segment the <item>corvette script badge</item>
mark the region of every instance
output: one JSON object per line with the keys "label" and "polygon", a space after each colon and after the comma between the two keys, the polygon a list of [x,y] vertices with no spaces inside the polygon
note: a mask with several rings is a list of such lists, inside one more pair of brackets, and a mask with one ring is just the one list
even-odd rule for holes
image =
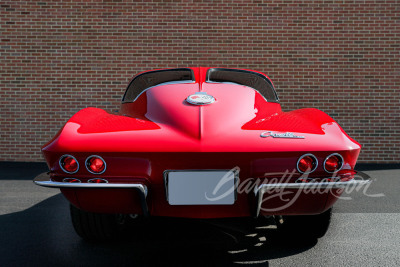
{"label": "corvette script badge", "polygon": [[187,97],[186,101],[191,104],[196,105],[207,105],[212,103],[215,102],[215,98],[213,96],[209,95],[205,92],[196,92],[196,93],[191,95]]}
{"label": "corvette script badge", "polygon": [[278,138],[290,138],[299,139],[303,139],[306,137],[302,136],[298,136],[293,133],[289,132],[281,133],[276,133],[271,131],[267,131],[260,134],[262,135],[259,135],[263,138],[269,137]]}

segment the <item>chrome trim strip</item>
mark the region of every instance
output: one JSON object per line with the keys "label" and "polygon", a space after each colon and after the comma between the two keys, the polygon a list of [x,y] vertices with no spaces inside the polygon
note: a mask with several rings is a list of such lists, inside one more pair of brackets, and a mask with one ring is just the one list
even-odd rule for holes
{"label": "chrome trim strip", "polygon": [[300,189],[317,186],[321,188],[331,188],[335,189],[339,188],[343,188],[349,185],[362,185],[370,183],[370,180],[354,180],[354,179],[349,181],[333,182],[321,182],[299,183],[283,183],[267,184],[263,184],[258,187],[259,188],[254,188],[256,193],[260,191],[265,191],[268,189],[277,189],[275,188],[284,189]]}
{"label": "chrome trim strip", "polygon": [[[78,160],[73,156],[68,154],[65,154],[61,156],[59,160],[59,165],[62,170],[66,173],[70,174],[74,174],[74,173],[78,172],[78,171],[80,167]],[[71,157],[76,161],[78,166],[76,171],[74,172],[70,172],[64,169],[61,163],[61,160],[66,157]]]}
{"label": "chrome trim strip", "polygon": [[[342,156],[338,153],[333,153],[329,155],[325,158],[323,165],[324,170],[328,173],[335,173],[341,170],[344,164],[344,160]],[[332,157],[330,156],[337,156],[339,157],[341,161],[341,165],[340,168],[332,172],[327,171],[325,167],[325,164],[328,158]]]}
{"label": "chrome trim strip", "polygon": [[147,197],[147,188],[145,185],[141,184],[130,184],[108,183],[78,183],[58,182],[54,182],[49,180],[47,181],[40,181],[34,180],[35,184],[40,186],[54,188],[136,188],[143,192]]}
{"label": "chrome trim strip", "polygon": [[53,188],[70,188],[74,189],[89,188],[101,189],[108,188],[136,189],[139,194],[143,214],[145,217],[149,216],[149,212],[147,203],[146,199],[148,194],[148,190],[147,186],[141,183],[130,184],[112,183],[73,183],[57,182],[51,181],[46,173],[42,173],[35,177],[33,181],[36,185]]}
{"label": "chrome trim strip", "polygon": [[[311,173],[316,170],[316,169],[318,166],[318,160],[315,155],[311,154],[312,153],[308,153],[303,155],[298,159],[296,166],[297,169],[299,173],[303,173],[307,174]],[[301,159],[307,156],[311,156],[310,157],[314,158],[316,163],[314,168],[311,170],[307,172],[303,172],[299,169],[298,165]]]}
{"label": "chrome trim strip", "polygon": [[257,204],[256,217],[258,217],[261,209],[262,202],[263,196],[266,191],[270,189],[304,189],[312,187],[320,188],[325,189],[337,189],[344,188],[348,186],[363,186],[371,183],[371,180],[353,180],[348,181],[334,182],[321,182],[299,183],[284,183],[266,184],[262,184],[254,189],[254,192],[257,200]]}
{"label": "chrome trim strip", "polygon": [[[90,156],[86,158],[85,162],[85,166],[88,172],[89,172],[96,175],[103,174],[106,170],[107,166],[106,162],[101,156],[95,155],[90,155]],[[103,161],[104,165],[104,170],[102,172],[96,173],[90,170],[87,165],[89,159],[93,157],[95,157],[99,158]]]}

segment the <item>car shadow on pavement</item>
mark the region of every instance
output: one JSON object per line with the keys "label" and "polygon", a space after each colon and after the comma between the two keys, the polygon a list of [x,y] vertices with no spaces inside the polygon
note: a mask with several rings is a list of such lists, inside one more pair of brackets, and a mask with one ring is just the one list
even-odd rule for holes
{"label": "car shadow on pavement", "polygon": [[123,241],[115,241],[107,243],[91,243],[81,240],[75,233],[70,220],[68,203],[60,193],[43,201],[23,211],[0,216],[0,266],[46,266],[50,265],[65,266],[86,266],[90,265],[105,266],[111,265],[116,266],[205,266],[260,265],[267,266],[270,259],[285,257],[303,252],[315,246],[317,241],[304,244],[293,244],[279,235],[272,220],[268,219],[257,220],[249,219],[196,220],[192,219],[152,218],[127,232]]}

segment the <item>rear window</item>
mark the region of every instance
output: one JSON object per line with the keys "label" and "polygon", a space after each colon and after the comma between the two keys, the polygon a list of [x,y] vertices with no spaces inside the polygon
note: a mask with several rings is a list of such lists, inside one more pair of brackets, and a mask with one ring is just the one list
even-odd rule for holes
{"label": "rear window", "polygon": [[254,72],[242,70],[228,69],[217,68],[213,68],[208,70],[207,75],[207,82],[224,83],[233,83],[242,85],[250,87],[254,89],[260,93],[268,102],[279,102],[279,100],[272,84],[266,77],[261,74]]}
{"label": "rear window", "polygon": [[131,82],[128,87],[122,100],[122,102],[131,102],[135,101],[140,94],[150,88],[158,85],[170,83],[190,83],[195,82],[193,71],[191,69],[181,68],[179,69],[171,69],[152,71],[141,74],[135,77]]}

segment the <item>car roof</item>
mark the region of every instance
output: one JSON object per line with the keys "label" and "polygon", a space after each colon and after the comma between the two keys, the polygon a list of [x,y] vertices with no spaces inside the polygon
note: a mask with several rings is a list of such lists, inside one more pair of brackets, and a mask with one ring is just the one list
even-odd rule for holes
{"label": "car roof", "polygon": [[242,85],[250,87],[257,91],[269,102],[280,102],[271,80],[265,75],[259,72],[255,71],[241,69],[221,68],[201,68],[185,68],[163,69],[154,70],[143,72],[134,77],[129,84],[125,93],[122,99],[123,103],[135,101],[143,92],[153,87],[167,84],[192,83],[200,83],[204,82],[211,83],[229,83]]}

